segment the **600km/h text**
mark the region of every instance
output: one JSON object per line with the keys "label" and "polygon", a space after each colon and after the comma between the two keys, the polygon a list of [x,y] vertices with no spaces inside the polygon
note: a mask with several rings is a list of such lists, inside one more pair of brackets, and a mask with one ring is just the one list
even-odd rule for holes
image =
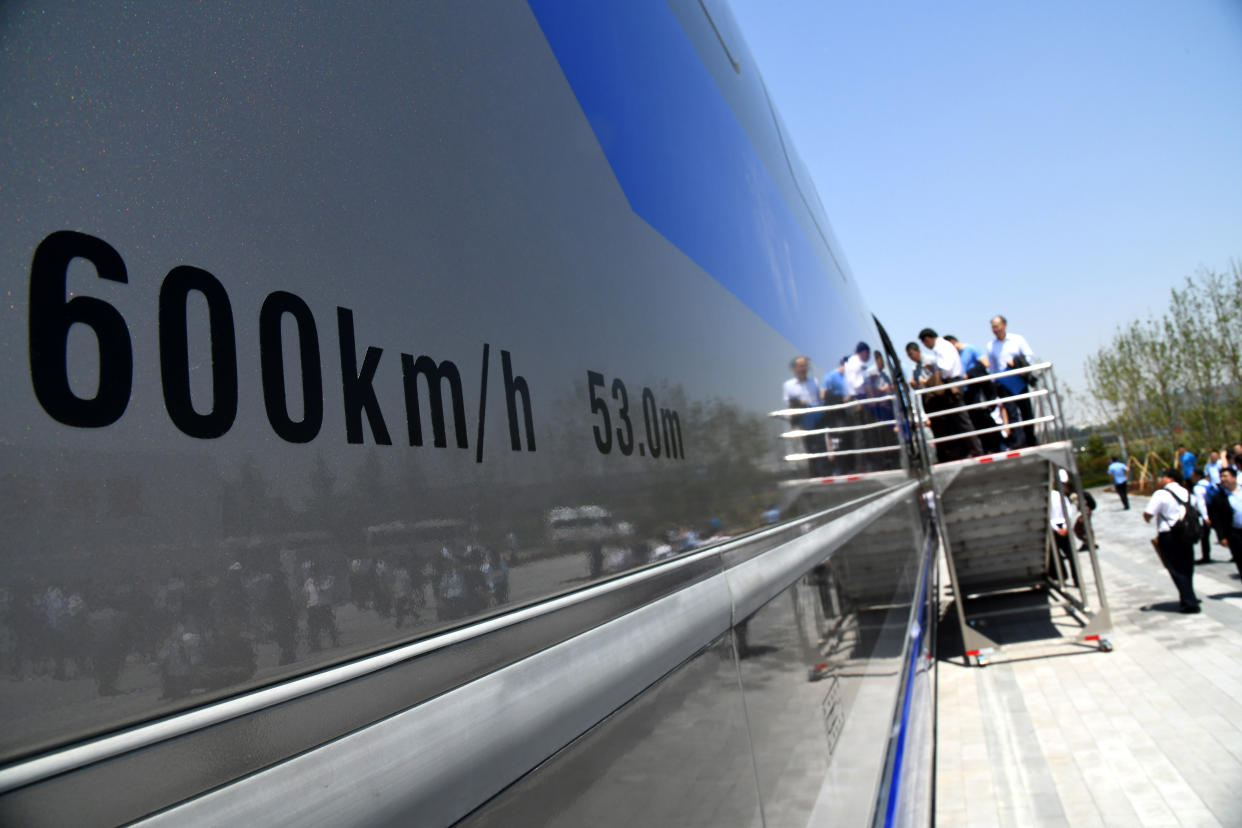
{"label": "600km/h text", "polygon": [[[102,428],[117,422],[129,406],[135,371],[130,325],[117,308],[100,298],[67,293],[69,263],[78,258],[90,262],[100,280],[126,285],[130,278],[120,254],[102,239],[71,231],[56,231],[47,236],[37,247],[31,267],[29,310],[29,350],[32,387],[41,406],[57,421],[77,428]],[[224,284],[206,270],[183,265],[172,269],[160,285],[157,310],[158,363],[166,411],[176,428],[192,438],[213,439],[225,435],[235,423],[239,407],[238,348],[232,303]],[[307,443],[318,437],[324,422],[324,375],[317,322],[308,304],[295,294],[276,290],[265,297],[259,312],[259,353],[264,407],[273,432],[289,443]],[[427,435],[435,448],[449,447],[448,425],[451,421],[455,448],[469,449],[469,433],[461,373],[454,361],[400,352],[399,363],[409,446],[423,446]],[[360,361],[352,309],[336,307],[345,438],[349,444],[364,444],[367,427],[376,446],[394,444],[376,392],[376,382],[393,376],[380,371],[383,348],[366,345]],[[511,352],[501,349],[500,361],[511,451],[536,451],[531,391],[525,378],[515,372]],[[209,405],[192,400],[188,304],[193,293],[206,302],[210,353]],[[68,337],[74,326],[89,328],[97,343],[98,385],[92,397],[75,391],[70,382]],[[482,462],[491,345],[485,342],[482,347],[475,439],[475,462]],[[298,346],[286,355],[281,331],[287,320]],[[295,360],[291,375],[301,383],[286,384],[286,359]],[[431,435],[425,434],[423,412],[429,414]]]}

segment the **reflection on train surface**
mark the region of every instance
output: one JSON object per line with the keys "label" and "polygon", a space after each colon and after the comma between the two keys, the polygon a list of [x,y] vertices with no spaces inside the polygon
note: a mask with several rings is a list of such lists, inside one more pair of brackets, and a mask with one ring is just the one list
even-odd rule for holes
{"label": "reflection on train surface", "polygon": [[[934,597],[923,590],[919,498],[911,496],[898,503],[732,627],[647,691],[465,821],[465,825],[755,825],[862,824],[889,803],[879,802],[893,720],[912,660],[911,686],[931,694],[929,643],[925,638],[912,651],[907,639],[912,616],[924,623],[935,617]],[[931,733],[925,729],[909,738],[929,743]]]}
{"label": "reflection on train surface", "polygon": [[[8,302],[0,378],[9,395],[0,418],[0,824],[615,823],[691,824],[928,823],[930,811],[934,554],[926,455],[893,346],[866,308],[818,199],[727,8],[717,0],[434,2],[361,14],[326,3],[268,4],[242,15],[219,3],[110,8],[6,3],[0,65],[9,174],[0,190],[0,272]],[[793,412],[777,409],[791,356],[850,373],[853,388]]]}

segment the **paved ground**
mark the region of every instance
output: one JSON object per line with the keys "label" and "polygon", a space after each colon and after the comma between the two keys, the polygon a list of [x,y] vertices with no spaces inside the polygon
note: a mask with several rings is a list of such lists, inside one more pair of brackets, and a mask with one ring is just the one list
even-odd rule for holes
{"label": "paved ground", "polygon": [[1112,611],[1115,650],[1108,654],[1073,643],[1076,626],[1056,610],[1026,620],[1029,628],[1062,633],[1066,638],[1026,642],[1005,648],[996,661],[984,668],[962,666],[959,641],[952,641],[957,615],[946,616],[939,674],[937,821],[940,826],[1242,826],[1242,583],[1224,548],[1213,545],[1214,563],[1196,566],[1195,587],[1204,609],[1200,615],[1177,614],[1176,591],[1149,544],[1154,530],[1141,519],[1146,498],[1131,496],[1131,510],[1125,513],[1112,489],[1094,493],[1099,503],[1095,523],[1102,573]]}

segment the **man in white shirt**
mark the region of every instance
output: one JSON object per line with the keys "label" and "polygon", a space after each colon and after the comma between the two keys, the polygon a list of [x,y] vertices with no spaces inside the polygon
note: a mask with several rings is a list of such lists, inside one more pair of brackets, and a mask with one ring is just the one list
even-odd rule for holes
{"label": "man in white shirt", "polygon": [[943,380],[947,383],[965,378],[960,355],[957,349],[952,343],[940,336],[932,328],[924,328],[919,334],[919,339],[925,347],[936,356],[936,366],[940,371]]}
{"label": "man in white shirt", "polygon": [[1070,534],[1078,518],[1078,510],[1060,487],[1055,487],[1050,491],[1049,514],[1049,522],[1053,532],[1053,538],[1064,562],[1068,567],[1068,575],[1075,586],[1079,585],[1078,572]]}
{"label": "man in white shirt", "polygon": [[801,408],[819,406],[821,397],[819,385],[815,378],[809,375],[810,360],[805,356],[798,356],[792,360],[790,366],[794,376],[786,381],[783,386],[783,398],[787,408]]}
{"label": "man in white shirt", "polygon": [[[1015,359],[1028,364],[1034,361],[1033,353],[1025,338],[1017,334],[1008,333],[1006,317],[998,315],[993,317],[990,324],[995,338],[990,343],[988,352],[990,373],[1000,373],[1021,366],[1015,364]],[[1030,387],[1025,374],[996,379],[998,396],[1009,397],[1026,393]],[[1028,421],[1034,418],[1033,408],[1029,398],[1007,403],[1011,422]],[[1027,425],[1016,430],[1015,435],[1020,435],[1021,439],[1016,445],[1034,445],[1036,441],[1033,426]]]}
{"label": "man in white shirt", "polygon": [[1204,472],[1210,484],[1216,486],[1221,485],[1220,472],[1222,466],[1219,451],[1211,451],[1209,455],[1209,460],[1205,465]]}
{"label": "man in white shirt", "polygon": [[1179,532],[1173,531],[1174,527],[1186,514],[1187,508],[1194,508],[1189,492],[1177,482],[1177,473],[1170,468],[1163,471],[1159,479],[1160,488],[1153,493],[1144,512],[1145,521],[1150,522],[1155,519],[1157,531],[1157,546],[1162,562],[1168,571],[1179,593],[1180,611],[1184,613],[1200,613],[1199,602],[1193,590],[1194,561],[1191,545],[1183,541]]}
{"label": "man in white shirt", "polygon": [[[790,409],[816,407],[822,405],[822,395],[819,384],[813,376],[809,375],[810,359],[806,356],[798,356],[791,361],[790,366],[794,376],[786,381],[783,386],[783,396],[785,407]],[[804,450],[806,454],[822,454],[828,452],[825,434],[815,434],[803,438]],[[821,416],[817,413],[791,416],[791,427],[809,430],[821,428]],[[815,458],[809,461],[809,471],[812,476],[825,476],[828,472],[827,458]]]}
{"label": "man in white shirt", "polygon": [[[846,361],[843,367],[843,377],[846,401],[862,400],[868,396],[869,374],[872,352],[867,342],[861,341],[856,344],[855,351]],[[875,439],[880,435],[873,428],[856,432],[842,432],[842,448],[847,450],[852,449],[875,448],[878,444]],[[874,422],[874,411],[871,406],[861,405],[855,409],[847,412],[848,416],[844,418],[845,422],[855,425],[865,425]],[[852,470],[873,470],[880,467],[877,456],[868,454],[853,455]]]}
{"label": "man in white shirt", "polygon": [[871,351],[867,343],[861,341],[857,344],[854,354],[849,357],[844,366],[844,377],[846,396],[847,400],[854,400],[864,397],[867,384],[867,372],[871,357]]}

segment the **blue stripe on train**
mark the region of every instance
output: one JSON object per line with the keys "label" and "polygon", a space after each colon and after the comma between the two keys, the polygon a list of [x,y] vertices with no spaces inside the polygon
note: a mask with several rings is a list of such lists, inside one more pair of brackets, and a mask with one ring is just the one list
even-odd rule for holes
{"label": "blue stripe on train", "polygon": [[823,261],[818,256],[728,104],[665,0],[528,0],[633,210],[776,330],[805,352],[831,360],[830,331],[841,323],[852,328]]}

